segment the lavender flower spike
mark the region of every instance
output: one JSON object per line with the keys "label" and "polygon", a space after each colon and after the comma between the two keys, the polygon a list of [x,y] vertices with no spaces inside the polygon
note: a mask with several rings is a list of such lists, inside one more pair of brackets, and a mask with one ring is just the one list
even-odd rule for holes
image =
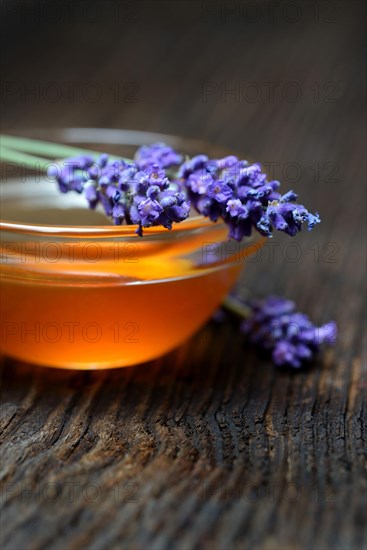
{"label": "lavender flower spike", "polygon": [[[91,209],[101,207],[107,216],[111,218],[114,224],[119,225],[123,223],[139,225],[136,232],[141,237],[143,233],[143,228],[160,225],[168,229],[172,229],[172,224],[182,221],[188,217],[190,210],[190,206],[185,188],[176,181],[174,185],[169,179],[163,166],[182,159],[170,148],[161,144],[140,150],[141,166],[135,163],[122,160],[110,162],[107,155],[101,155],[97,161],[88,156],[83,156],[66,159],[62,163],[61,168],[52,166],[48,172],[49,177],[56,178],[60,191],[64,193],[75,191],[85,195]],[[159,163],[151,163],[155,159],[159,159]]]}
{"label": "lavender flower spike", "polygon": [[178,174],[188,191],[190,200],[197,211],[215,222],[220,218],[229,226],[229,237],[240,241],[245,237],[251,235],[253,228],[266,237],[272,237],[273,228],[293,236],[301,230],[303,223],[307,222],[309,231],[320,221],[318,214],[312,214],[303,206],[295,203],[297,196],[292,190],[282,195],[277,190],[280,185],[278,181],[268,181],[259,163],[251,164],[234,156],[230,156],[217,160],[210,160],[206,155],[198,155],[186,161],[180,166]]}
{"label": "lavender flower spike", "polygon": [[169,146],[163,143],[156,143],[149,146],[142,146],[136,151],[134,159],[139,168],[144,169],[153,165],[157,165],[161,168],[166,168],[180,164],[183,160],[182,156]]}
{"label": "lavender flower spike", "polygon": [[295,312],[295,303],[280,297],[269,297],[264,300],[250,302],[250,316],[241,323],[241,330],[249,336],[250,341],[271,352],[273,361],[276,366],[289,366],[297,369],[314,358],[319,350],[322,344],[335,344],[337,336],[337,328],[335,322],[330,322],[318,327],[313,324],[306,315]]}
{"label": "lavender flower spike", "polygon": [[232,155],[219,159],[210,159],[204,153],[185,159],[171,147],[162,142],[140,147],[136,152],[134,161],[121,160],[110,162],[107,154],[102,154],[96,162],[92,156],[86,155],[65,159],[60,167],[52,166],[48,172],[49,176],[56,179],[61,193],[72,191],[85,195],[91,209],[102,207],[106,215],[116,224],[138,224],[137,234],[142,236],[143,228],[159,225],[171,229],[173,223],[181,222],[189,216],[191,204],[200,214],[215,222],[221,218],[228,227],[229,237],[239,241],[251,235],[254,229],[264,236],[271,237],[274,229],[282,231],[294,237],[306,222],[310,231],[320,220],[319,215],[310,213],[304,206],[296,203],[297,195],[292,191],[282,194],[278,192],[279,181],[268,181],[259,163],[251,164]]}

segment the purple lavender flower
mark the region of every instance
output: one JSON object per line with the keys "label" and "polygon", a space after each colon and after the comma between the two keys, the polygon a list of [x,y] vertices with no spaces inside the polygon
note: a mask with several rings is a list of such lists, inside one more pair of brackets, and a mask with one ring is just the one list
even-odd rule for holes
{"label": "purple lavender flower", "polygon": [[71,190],[77,191],[78,193],[82,193],[84,189],[84,185],[86,181],[93,180],[98,176],[90,176],[98,173],[106,163],[106,159],[107,155],[101,155],[96,162],[90,155],[82,155],[65,159],[60,166],[52,165],[48,169],[47,173],[50,178],[55,178],[57,181],[61,192],[66,193]]}
{"label": "purple lavender flower", "polygon": [[[279,181],[268,181],[259,163],[251,164],[232,155],[219,159],[209,159],[207,155],[200,154],[182,162],[183,157],[163,142],[139,148],[136,153],[134,163],[121,160],[111,161],[105,153],[95,160],[90,156],[84,155],[66,159],[59,168],[52,166],[48,172],[50,177],[56,178],[61,192],[66,193],[70,191],[84,193],[91,209],[100,205],[115,224],[127,223],[139,225],[137,232],[141,236],[144,227],[159,225],[171,229],[173,221],[177,223],[188,217],[191,203],[199,213],[215,222],[221,218],[228,225],[230,238],[240,241],[255,229],[264,236],[271,237],[274,229],[285,232],[292,236],[296,235],[306,221],[310,231],[320,220],[319,215],[309,213],[305,207],[296,203],[297,196],[292,190],[282,195],[278,191]],[[177,175],[165,170],[177,166]]]}
{"label": "purple lavender flower", "polygon": [[142,146],[136,151],[134,159],[140,169],[145,169],[152,165],[157,165],[161,168],[169,168],[169,167],[181,164],[182,160],[182,156],[169,146],[163,143],[156,143],[149,146]]}
{"label": "purple lavender flower", "polygon": [[337,328],[335,322],[330,322],[318,327],[313,324],[305,314],[297,313],[293,302],[279,297],[269,297],[264,300],[250,302],[251,311],[249,317],[241,323],[241,330],[249,336],[250,341],[271,352],[273,361],[278,366],[288,366],[299,369],[305,362],[313,359],[323,343],[328,344],[335,344],[337,335]]}
{"label": "purple lavender flower", "polygon": [[60,190],[65,193],[71,191],[85,194],[89,207],[93,209],[100,205],[107,216],[112,218],[114,224],[119,225],[124,222],[138,225],[137,234],[142,236],[144,227],[161,225],[171,230],[172,224],[182,221],[188,217],[191,205],[187,199],[187,192],[179,182],[172,183],[167,176],[166,172],[162,165],[167,163],[169,159],[178,161],[178,157],[173,150],[168,151],[166,147],[159,145],[154,149],[154,155],[149,156],[160,162],[148,162],[145,168],[132,162],[128,163],[122,160],[109,162],[107,155],[103,155],[95,162],[92,157],[76,157],[64,160],[60,168],[52,166],[48,172],[49,176],[57,179]]}
{"label": "purple lavender flower", "polygon": [[85,196],[89,202],[89,206],[91,209],[95,209],[98,203],[98,194],[97,187],[94,182],[91,182],[85,189]]}
{"label": "purple lavender flower", "polygon": [[219,203],[227,203],[229,199],[233,198],[233,190],[226,184],[220,180],[213,181],[208,187],[207,190],[208,197],[209,197],[215,200]]}
{"label": "purple lavender flower", "polygon": [[209,159],[206,155],[201,154],[197,155],[186,161],[180,166],[178,173],[178,178],[187,178],[193,173],[199,171],[203,169],[203,174],[210,172],[207,168]]}
{"label": "purple lavender flower", "polygon": [[307,222],[310,231],[320,220],[318,214],[310,214],[304,206],[296,204],[297,196],[292,190],[282,196],[277,190],[280,185],[278,181],[268,181],[259,163],[251,164],[234,156],[227,157],[217,160],[211,160],[205,155],[198,155],[183,163],[178,172],[178,176],[184,183],[188,191],[190,200],[198,212],[214,221],[222,218],[229,228],[229,237],[240,241],[243,237],[251,235],[253,227],[264,236],[271,237],[274,229],[285,232],[292,236],[302,229],[303,222]]}
{"label": "purple lavender flower", "polygon": [[232,199],[227,201],[226,212],[232,217],[236,217],[242,215],[247,217],[248,213],[247,209],[242,203],[239,199]]}

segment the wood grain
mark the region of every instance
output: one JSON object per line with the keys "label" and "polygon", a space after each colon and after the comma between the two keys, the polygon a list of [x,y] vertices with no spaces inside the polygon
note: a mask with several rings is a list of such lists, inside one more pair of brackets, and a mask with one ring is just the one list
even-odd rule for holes
{"label": "wood grain", "polygon": [[[71,15],[55,1],[42,15],[27,12],[23,2],[7,9],[2,37],[5,60],[3,70],[2,129],[62,126],[123,127],[157,131],[211,140],[268,164],[289,189],[293,187],[324,220],[313,234],[304,233],[295,239],[302,255],[294,262],[288,239],[277,238],[243,271],[242,283],[258,296],[276,292],[292,298],[318,324],[334,318],[341,329],[338,344],[309,370],[295,373],[279,371],[238,337],[233,326],[210,324],[178,350],[156,362],[120,370],[80,373],[33,367],[4,359],[1,368],[1,547],[8,550],[39,549],[226,549],[366,549],[366,478],[365,241],[364,91],[365,4],[361,2],[299,2],[301,18],[293,23],[282,2],[272,22],[260,1],[261,16],[253,23],[249,12],[238,12],[249,3],[231,2],[234,13],[226,13],[223,2],[95,3],[101,10],[95,22],[83,12],[83,3],[74,3],[77,13]],[[52,81],[65,91],[75,81],[76,96],[50,101]],[[103,93],[95,103],[82,97],[89,83],[98,84]],[[241,92],[261,89],[262,97],[257,100],[231,95],[238,82]],[[266,94],[268,82],[276,82],[274,102]],[[295,83],[302,96],[292,102],[290,83]],[[133,102],[125,84],[133,82],[137,91]],[[114,97],[111,88],[118,81],[122,95]],[[205,82],[216,92],[203,96]],[[122,11],[122,21],[113,10],[117,4]],[[39,96],[25,93],[35,85]]]}

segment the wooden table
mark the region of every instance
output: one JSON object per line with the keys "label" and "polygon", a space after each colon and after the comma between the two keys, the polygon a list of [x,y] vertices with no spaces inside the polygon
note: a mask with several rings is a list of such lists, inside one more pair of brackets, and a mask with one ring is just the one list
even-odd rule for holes
{"label": "wooden table", "polygon": [[1,410],[2,548],[11,550],[76,548],[189,549],[257,548],[262,549],[362,549],[366,544],[366,369],[363,363],[365,256],[365,174],[364,79],[365,9],[363,2],[279,2],[270,6],[265,2],[201,2],[141,3],[108,1],[99,3],[60,4],[5,3],[2,38],[5,61],[3,73],[2,128],[8,130],[44,126],[87,126],[143,129],[206,139],[236,149],[268,166],[287,188],[294,188],[309,206],[319,211],[324,222],[312,233],[304,232],[291,241],[278,235],[257,260],[246,265],[241,281],[258,297],[271,293],[289,296],[318,324],[335,318],[341,330],[337,346],[306,371],[295,372],[275,370],[267,357],[261,357],[228,326],[209,325],[179,349],[160,360],[134,368],[100,372],[66,372],[3,360]]}

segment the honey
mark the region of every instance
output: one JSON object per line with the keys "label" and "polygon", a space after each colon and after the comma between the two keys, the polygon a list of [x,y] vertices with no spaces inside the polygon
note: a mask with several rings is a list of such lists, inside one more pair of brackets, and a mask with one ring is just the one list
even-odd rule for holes
{"label": "honey", "polygon": [[[149,278],[135,283],[131,281],[90,283],[86,280],[81,283],[50,281],[2,278],[1,292],[3,297],[1,308],[3,353],[12,357],[42,365],[79,369],[91,369],[133,365],[159,356],[173,348],[188,337],[204,323],[233,284],[241,267],[237,265],[187,277],[179,272],[179,266],[175,266],[177,274],[173,279],[157,280],[161,273],[157,258],[155,279],[152,265]],[[136,265],[137,274],[141,275]]]}
{"label": "honey", "polygon": [[2,240],[1,301],[1,345],[3,354],[40,365],[78,369],[92,369],[129,366],[155,358],[176,347],[205,323],[235,282],[243,266],[243,258],[256,250],[260,243],[235,251],[232,244],[227,251],[226,243],[227,227],[211,224],[206,228],[197,228],[189,231],[175,230],[148,234],[142,238],[133,235],[126,238],[86,238],[81,230],[81,238],[21,235],[8,233]]}

